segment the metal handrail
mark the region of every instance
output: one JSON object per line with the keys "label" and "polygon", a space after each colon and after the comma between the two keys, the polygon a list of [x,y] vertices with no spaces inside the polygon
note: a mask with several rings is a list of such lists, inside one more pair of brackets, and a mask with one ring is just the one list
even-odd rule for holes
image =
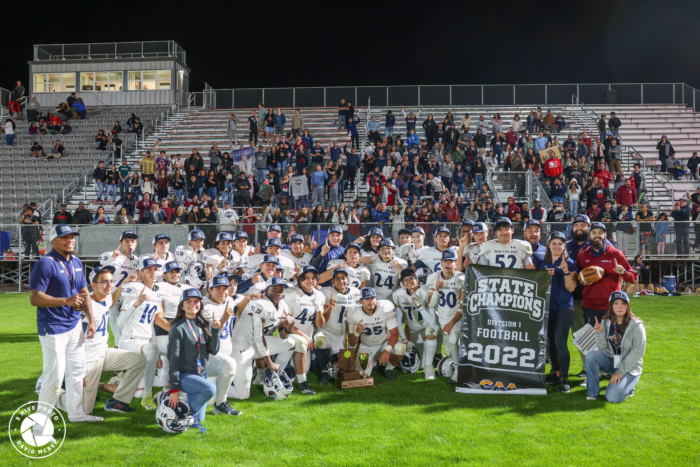
{"label": "metal handrail", "polygon": [[[364,157],[365,151],[365,147],[367,139],[367,125],[371,118],[371,97],[368,97],[367,105],[365,123],[364,121],[365,129],[363,133],[363,137],[360,154],[360,161]],[[354,196],[356,200],[358,197],[361,172],[362,166],[360,169],[356,171],[355,190]]]}
{"label": "metal handrail", "polygon": [[82,186],[83,188],[87,187],[87,175],[88,174],[84,173],[69,183],[63,188],[62,193],[61,202],[66,204],[67,197],[77,190],[80,186],[82,180]]}

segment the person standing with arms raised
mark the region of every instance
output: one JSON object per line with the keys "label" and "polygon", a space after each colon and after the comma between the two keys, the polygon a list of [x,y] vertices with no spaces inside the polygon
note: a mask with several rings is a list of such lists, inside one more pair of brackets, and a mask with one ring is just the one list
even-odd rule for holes
{"label": "person standing with arms raised", "polygon": [[[85,338],[92,339],[95,334],[95,327],[86,279],[82,262],[75,255],[75,245],[77,233],[64,223],[53,227],[51,244],[53,248],[47,255],[39,259],[31,270],[29,284],[31,305],[37,307],[37,324],[43,360],[42,385],[38,401],[56,406],[59,390],[65,378],[67,408],[69,420],[73,422],[89,422],[102,421],[102,418],[86,414],[83,408],[83,380],[86,375],[85,350]],[[81,306],[87,320],[86,330],[84,334],[81,321]]]}

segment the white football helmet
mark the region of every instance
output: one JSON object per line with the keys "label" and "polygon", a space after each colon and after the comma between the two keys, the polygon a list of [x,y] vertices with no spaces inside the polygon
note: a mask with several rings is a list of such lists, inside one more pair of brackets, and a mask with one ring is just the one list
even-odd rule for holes
{"label": "white football helmet", "polygon": [[195,423],[195,416],[191,412],[189,405],[179,399],[177,409],[172,409],[168,404],[171,395],[167,392],[161,392],[159,399],[158,407],[156,411],[156,420],[159,426],[165,431],[169,433],[182,433]]}
{"label": "white football helmet", "polygon": [[278,374],[267,368],[266,370],[264,382],[264,393],[273,400],[285,400],[293,390],[292,382],[284,371],[282,371]]}
{"label": "white football helmet", "polygon": [[327,339],[325,335],[322,331],[317,331],[313,338],[314,344],[318,349],[325,349],[327,344]]}
{"label": "white football helmet", "polygon": [[406,373],[414,373],[418,371],[420,367],[420,358],[416,350],[408,350],[399,364],[401,370]]}
{"label": "white football helmet", "polygon": [[196,289],[202,291],[207,285],[206,272],[206,268],[203,262],[199,261],[194,261],[189,264],[185,270],[184,275],[186,284],[187,284]]}
{"label": "white football helmet", "polygon": [[437,366],[437,371],[440,376],[447,377],[451,378],[453,375],[455,370],[455,366],[453,361],[450,357],[446,357],[441,359]]}

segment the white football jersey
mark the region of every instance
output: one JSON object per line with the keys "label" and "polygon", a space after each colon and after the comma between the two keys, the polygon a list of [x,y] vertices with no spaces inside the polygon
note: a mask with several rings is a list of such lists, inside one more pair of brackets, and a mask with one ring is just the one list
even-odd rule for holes
{"label": "white football jersey", "polygon": [[[214,319],[221,320],[227,306],[233,310],[234,306],[230,297],[227,297],[223,304],[216,303],[209,297],[202,298],[202,316],[208,320],[211,323]],[[233,318],[229,318],[220,329],[219,340],[219,353],[226,355],[231,355],[232,351],[231,329]]]}
{"label": "white football jersey", "polygon": [[[176,261],[176,258],[173,252],[168,251],[165,259],[157,259],[156,261],[161,267],[157,271],[157,277],[156,282],[160,282],[163,281],[162,276],[164,272],[165,265],[167,262]],[[151,258],[152,254],[144,255],[139,258],[139,264],[143,258]]]}
{"label": "white football jersey", "polygon": [[240,346],[246,348],[252,348],[254,344],[253,325],[253,314],[258,314],[264,322],[264,327],[263,334],[270,332],[277,328],[281,320],[289,310],[286,302],[283,299],[276,308],[272,302],[266,297],[261,299],[250,301],[237,320],[232,333],[232,341],[236,346]]}
{"label": "white football jersey", "polygon": [[469,260],[470,264],[478,264],[481,255],[480,251],[480,247],[477,243],[473,242],[473,243],[466,245],[463,251],[464,256]]}
{"label": "white football jersey", "polygon": [[160,292],[163,296],[163,317],[166,319],[171,320],[175,317],[182,293],[187,288],[181,284],[172,285],[166,282],[162,282],[158,284]]}
{"label": "white football jersey", "polygon": [[322,292],[315,288],[308,296],[299,286],[291,289],[289,295],[285,294],[284,300],[289,305],[290,313],[295,319],[295,327],[304,333],[308,337],[312,337],[315,323],[316,313],[323,313],[326,298]]}
{"label": "white football jersey", "polygon": [[[142,339],[151,339],[153,331],[153,323],[155,316],[160,309],[164,296],[161,292],[160,284],[154,284],[153,289],[150,289],[140,282],[133,282],[127,284],[122,287],[122,296],[124,300],[121,307],[119,323],[122,323],[122,339],[126,339],[131,337]],[[150,298],[139,305],[136,309],[129,317],[126,312],[136,301],[142,290]]]}
{"label": "white football jersey", "polygon": [[412,332],[417,332],[423,330],[426,326],[422,313],[417,310],[414,300],[414,296],[419,299],[424,309],[427,310],[427,304],[428,292],[424,285],[411,295],[408,294],[407,290],[403,287],[396,290],[393,294],[393,300],[396,307],[396,314],[401,313],[404,317],[403,322],[406,322]]}
{"label": "white football jersey", "polygon": [[361,249],[360,252],[361,257],[373,256],[377,254],[379,253],[371,250],[366,252],[364,249]]}
{"label": "white football jersey", "polygon": [[[234,307],[234,311],[236,311],[235,308],[245,297],[246,296],[239,294],[237,294],[232,297],[229,297],[229,300],[231,300],[231,306]],[[230,327],[231,341],[234,342],[233,339],[233,329],[234,329],[238,319],[238,316],[233,316],[230,320],[231,322]]]}
{"label": "white football jersey", "polygon": [[365,312],[361,304],[353,306],[347,313],[347,324],[350,332],[355,332],[360,321],[364,323],[364,330],[360,336],[360,343],[366,346],[377,346],[381,345],[388,340],[388,331],[397,328],[398,325],[396,320],[394,306],[391,302],[384,300],[377,300],[377,305],[375,311],[370,316]]}
{"label": "white football jersey", "polygon": [[396,255],[405,260],[409,262],[413,262],[412,258],[413,256],[418,257],[421,252],[429,248],[428,246],[424,246],[416,250],[414,243],[410,242],[408,244],[397,247]]}
{"label": "white football jersey", "polygon": [[348,287],[345,293],[338,292],[332,285],[331,287],[322,287],[321,292],[325,298],[327,303],[329,298],[333,296],[337,302],[336,306],[330,312],[329,318],[324,325],[323,331],[334,335],[341,336],[345,334],[346,330],[347,309],[358,304],[360,299],[360,290],[354,287]]}
{"label": "white football jersey", "polygon": [[[442,270],[441,264],[442,256],[443,252],[434,247],[429,247],[421,250],[416,256],[418,260],[422,261],[426,265],[429,270],[429,274]],[[453,246],[448,248],[454,251],[456,258],[457,252],[457,246]]]}
{"label": "white football jersey", "polygon": [[433,292],[438,294],[438,303],[435,309],[440,325],[443,327],[453,318],[456,313],[462,311],[462,303],[460,299],[460,294],[464,288],[464,282],[465,274],[457,272],[447,281],[442,275],[442,270],[428,276],[426,285],[430,289],[435,287],[438,276],[444,283],[439,291]]}
{"label": "white football jersey", "polygon": [[509,244],[505,245],[500,243],[496,240],[487,241],[480,246],[480,256],[478,264],[483,265],[487,265],[505,268],[512,268],[521,269],[532,263],[532,248],[530,242],[514,239]]}
{"label": "white football jersey", "polygon": [[[353,268],[349,266],[345,268],[348,274],[349,284],[350,287],[360,288],[362,283],[370,280],[371,276],[370,270],[363,264],[359,263],[357,268]],[[342,264],[347,261],[340,259],[328,261],[327,269],[331,269],[338,266]]]}
{"label": "white football jersey", "polygon": [[251,251],[253,251],[254,247],[250,245],[247,245],[242,254],[239,253],[234,249],[231,250],[232,263],[231,268],[232,267],[233,274],[240,269],[242,269],[245,271],[247,263],[248,263]]}
{"label": "white football jersey", "polygon": [[280,258],[284,258],[288,259],[292,261],[294,265],[298,265],[302,268],[310,263],[312,259],[312,255],[309,253],[302,253],[300,258],[298,258],[293,254],[291,250],[287,249],[283,249],[280,253]]}
{"label": "white football jersey", "polygon": [[[244,269],[244,274],[251,276],[260,268],[260,265],[264,258],[265,254],[256,254],[248,257],[246,265]],[[280,254],[278,260],[283,269],[283,278],[289,281],[294,274],[295,265],[294,261]]]}
{"label": "white football jersey", "polygon": [[198,251],[188,244],[178,246],[175,251],[175,257],[178,262],[184,271],[189,264],[195,261],[201,261],[203,255],[205,251],[204,247]]}
{"label": "white football jersey", "polygon": [[[236,262],[231,251],[228,255],[226,259],[217,248],[206,249],[202,256],[202,260],[206,266],[208,264],[212,266],[212,274],[217,275],[225,272],[234,274],[238,269],[235,264]],[[218,269],[218,267],[224,259],[227,261],[227,265],[222,269]]]}
{"label": "white football jersey", "polygon": [[113,275],[115,282],[115,288],[119,287],[122,283],[132,272],[138,268],[138,258],[135,256],[128,257],[121,252],[117,258],[112,258],[113,251],[106,251],[100,257],[100,264],[103,266],[111,266],[115,268],[115,271]]}
{"label": "white football jersey", "polygon": [[[377,294],[377,298],[381,300],[392,300],[392,294],[400,285],[400,274],[394,267],[391,261],[385,263],[380,259],[379,254],[372,258],[376,260],[371,266],[371,271],[374,289]],[[400,258],[395,257],[391,259],[399,262],[403,270],[408,267],[408,263],[404,260]]]}
{"label": "white football jersey", "polygon": [[[94,337],[91,339],[85,339],[85,363],[95,362],[104,357],[108,348],[109,330],[109,309],[112,305],[112,296],[108,294],[103,302],[99,302],[91,297],[92,312],[96,330]],[[88,323],[87,317],[83,317],[83,323]]]}

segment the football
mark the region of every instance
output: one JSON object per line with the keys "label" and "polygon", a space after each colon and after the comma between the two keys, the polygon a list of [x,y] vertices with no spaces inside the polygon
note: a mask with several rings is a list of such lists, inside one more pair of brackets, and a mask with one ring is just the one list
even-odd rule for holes
{"label": "football", "polygon": [[604,276],[605,272],[603,268],[596,266],[588,266],[581,271],[578,276],[580,282],[589,285],[593,284],[599,281]]}

